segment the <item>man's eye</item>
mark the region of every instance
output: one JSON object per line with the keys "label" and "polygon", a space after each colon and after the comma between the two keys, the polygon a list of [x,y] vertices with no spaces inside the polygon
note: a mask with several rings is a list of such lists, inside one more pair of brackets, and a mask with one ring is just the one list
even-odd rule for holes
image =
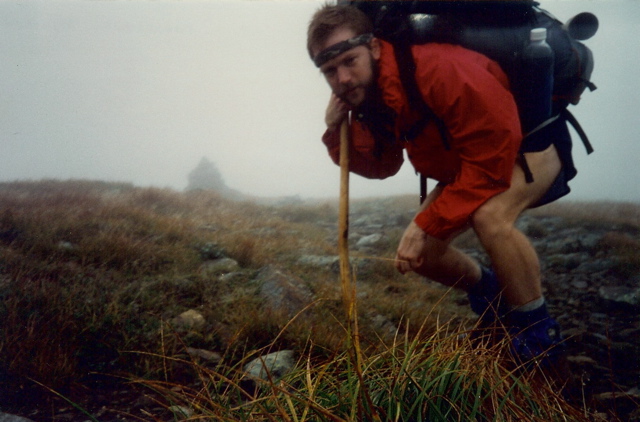
{"label": "man's eye", "polygon": [[347,66],[353,66],[355,64],[356,60],[356,58],[354,57],[349,57],[345,59],[344,64]]}
{"label": "man's eye", "polygon": [[336,73],[336,69],[334,68],[330,68],[323,71],[324,76],[329,78],[333,77]]}

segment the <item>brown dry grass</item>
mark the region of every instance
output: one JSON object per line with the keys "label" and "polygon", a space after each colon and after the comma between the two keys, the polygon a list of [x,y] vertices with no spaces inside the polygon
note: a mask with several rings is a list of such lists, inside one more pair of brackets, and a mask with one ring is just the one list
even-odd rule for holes
{"label": "brown dry grass", "polygon": [[[85,181],[51,181],[6,183],[0,185],[0,316],[4,322],[0,328],[0,370],[31,377],[52,386],[76,379],[91,371],[137,370],[156,371],[152,364],[122,356],[122,350],[177,353],[184,341],[189,346],[239,354],[246,348],[259,348],[271,342],[283,326],[288,325],[287,334],[279,338],[282,347],[295,347],[311,338],[319,347],[330,351],[342,343],[340,293],[335,272],[297,265],[300,254],[334,255],[334,238],[317,224],[335,222],[336,210],[332,203],[273,206],[227,200],[210,191],[181,193],[165,189],[137,188],[130,185]],[[431,300],[418,279],[405,280],[393,271],[388,259],[373,257],[372,271],[362,276],[361,297],[365,320],[377,318],[397,323],[403,318],[423,319],[429,308],[416,305],[418,300]],[[291,323],[285,314],[266,309],[257,300],[253,272],[269,264],[288,268],[306,282],[320,301],[305,317]],[[200,309],[211,326],[204,335],[191,333],[180,339],[161,339],[158,333],[163,322],[191,308]],[[239,276],[224,282],[202,270],[202,248],[211,243],[241,264]],[[378,326],[365,325],[363,332],[370,345],[376,344]],[[417,300],[409,305],[401,298],[409,294]]]}
{"label": "brown dry grass", "polygon": [[[180,356],[186,346],[221,352],[227,360],[238,361],[249,352],[266,347],[302,349],[312,342],[315,352],[331,357],[344,343],[343,309],[337,274],[328,269],[314,269],[297,264],[300,254],[335,255],[335,236],[320,226],[336,223],[336,203],[328,202],[274,206],[250,201],[231,201],[209,191],[181,193],[166,189],[137,188],[132,185],[85,181],[53,181],[0,183],[0,372],[30,377],[51,386],[80,381],[91,372],[117,373],[123,371],[141,376],[178,375],[182,369],[163,366],[162,360],[152,356]],[[356,274],[362,343],[369,353],[383,350],[399,329],[411,338],[424,321],[433,328],[441,321],[463,321],[466,317],[455,304],[461,295],[426,284],[418,277],[397,275],[390,260],[402,231],[396,230],[387,249],[374,256],[364,257],[370,261],[367,271]],[[286,313],[265,309],[257,298],[254,272],[265,265],[282,266],[308,284],[318,301],[292,322]],[[534,212],[594,221],[598,219],[639,226],[640,206],[631,204],[558,205]],[[203,247],[210,244],[223,250],[243,268],[235,278],[226,279],[202,271]],[[188,309],[199,309],[209,324],[204,332],[172,334],[166,322]],[[384,200],[386,209],[407,215],[407,223],[418,202],[414,195]],[[624,239],[612,238],[607,241],[625,250],[636,248]],[[366,207],[372,200],[354,201],[353,208]]]}

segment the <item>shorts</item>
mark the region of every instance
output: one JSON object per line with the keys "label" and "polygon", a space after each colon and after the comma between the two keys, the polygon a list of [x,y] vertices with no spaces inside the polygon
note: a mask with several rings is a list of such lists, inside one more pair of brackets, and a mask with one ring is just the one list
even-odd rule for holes
{"label": "shorts", "polygon": [[542,151],[553,145],[555,146],[562,164],[562,169],[548,190],[542,198],[530,207],[532,208],[538,207],[554,201],[566,195],[571,191],[568,182],[576,176],[577,172],[572,159],[572,140],[565,119],[559,118],[547,126],[527,137],[523,141],[520,151],[522,153]]}

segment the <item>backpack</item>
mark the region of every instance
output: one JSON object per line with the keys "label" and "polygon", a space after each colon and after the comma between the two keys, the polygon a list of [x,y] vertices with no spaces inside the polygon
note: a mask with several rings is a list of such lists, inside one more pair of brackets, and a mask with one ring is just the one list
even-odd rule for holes
{"label": "backpack", "polygon": [[[499,64],[509,79],[511,87],[520,85],[521,74],[519,70],[521,54],[528,43],[531,29],[541,27],[547,28],[547,41],[554,53],[553,116],[547,123],[558,118],[564,119],[572,125],[584,144],[588,154],[594,151],[586,134],[572,114],[567,110],[568,104],[577,105],[582,94],[588,87],[591,92],[597,88],[590,80],[594,63],[592,51],[581,42],[594,35],[598,27],[597,17],[589,13],[581,13],[564,24],[544,10],[538,8],[538,3],[532,0],[471,0],[449,1],[445,0],[399,1],[339,0],[338,3],[354,6],[364,12],[373,22],[375,36],[391,43],[394,47],[401,80],[411,106],[421,111],[424,118],[405,134],[405,138],[410,140],[419,134],[429,120],[436,120],[446,147],[448,147],[448,136],[445,125],[430,109],[421,97],[415,77],[415,64],[410,50],[411,45],[432,42],[457,44],[485,55]],[[520,113],[524,108],[521,104],[528,100],[514,95]],[[533,180],[526,168],[528,182]],[[544,123],[534,130],[544,127]]]}

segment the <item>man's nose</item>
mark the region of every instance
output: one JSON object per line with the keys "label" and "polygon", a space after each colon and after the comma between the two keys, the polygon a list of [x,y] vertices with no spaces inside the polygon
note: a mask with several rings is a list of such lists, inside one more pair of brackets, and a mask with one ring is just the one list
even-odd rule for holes
{"label": "man's nose", "polygon": [[351,78],[351,72],[346,68],[342,66],[339,66],[337,70],[338,81],[340,84],[344,84],[349,82]]}

